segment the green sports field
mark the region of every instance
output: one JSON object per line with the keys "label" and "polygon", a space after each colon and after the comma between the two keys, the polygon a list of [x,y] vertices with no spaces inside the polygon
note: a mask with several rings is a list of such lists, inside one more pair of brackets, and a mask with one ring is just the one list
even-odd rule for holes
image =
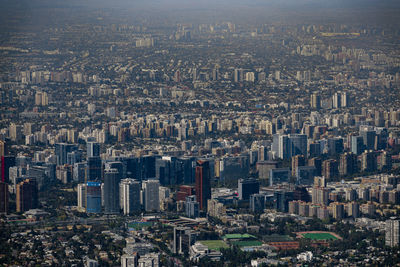
{"label": "green sports field", "polygon": [[152,226],[154,224],[151,222],[130,222],[132,223],[128,223],[128,228],[130,228],[132,230],[139,230],[143,228],[148,228]]}
{"label": "green sports field", "polygon": [[305,238],[306,238],[314,240],[337,240],[338,238],[333,235],[329,233],[305,233],[301,235]]}
{"label": "green sports field", "polygon": [[227,248],[229,247],[224,241],[220,240],[204,240],[202,241],[198,241],[201,243],[209,248],[209,249],[214,250],[220,250],[222,248]]}

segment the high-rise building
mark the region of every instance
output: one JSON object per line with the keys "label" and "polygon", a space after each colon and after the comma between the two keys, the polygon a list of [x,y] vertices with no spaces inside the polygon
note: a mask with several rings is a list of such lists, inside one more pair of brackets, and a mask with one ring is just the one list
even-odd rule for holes
{"label": "high-rise building", "polygon": [[199,160],[196,167],[195,173],[196,179],[195,177],[196,187],[196,198],[199,203],[200,206],[200,210],[204,210],[203,211],[207,210],[207,200],[212,198],[211,197],[211,173],[209,163],[210,165],[209,161],[205,161]]}
{"label": "high-rise building", "polygon": [[280,190],[276,190],[274,193],[274,208],[278,211],[284,212],[288,212],[289,206],[289,202],[293,200],[294,200],[294,196],[293,191]]}
{"label": "high-rise building", "polygon": [[8,213],[9,209],[9,193],[8,184],[0,181],[0,214],[3,213]]}
{"label": "high-rise building", "polygon": [[169,185],[174,185],[179,184],[183,182],[183,171],[181,167],[182,166],[179,161],[176,157],[170,157],[164,156],[164,157],[156,159],[155,167],[156,169],[156,176],[155,176],[160,182],[160,184],[164,186]]}
{"label": "high-rise building", "polygon": [[105,162],[104,165],[104,169],[116,169],[118,173],[118,182],[122,179],[127,177],[124,177],[124,167],[122,162],[120,161],[112,161],[110,162]]}
{"label": "high-rise building", "polygon": [[226,208],[223,203],[218,202],[218,200],[214,199],[210,199],[206,202],[208,202],[207,207],[207,212],[209,216],[216,217],[218,218],[222,216],[226,215]]}
{"label": "high-rise building", "polygon": [[182,254],[189,251],[190,246],[191,246],[195,243],[197,235],[198,234],[191,229],[192,228],[186,227],[175,227],[174,230],[174,236],[173,253],[178,254]]}
{"label": "high-rise building", "polygon": [[330,180],[338,176],[339,174],[338,162],[336,160],[330,159],[331,160],[327,160],[323,161],[323,176],[328,180]]}
{"label": "high-rise building", "polygon": [[69,129],[67,132],[67,141],[70,143],[77,143],[78,139],[78,131],[75,129]]}
{"label": "high-rise building", "polygon": [[11,123],[9,127],[9,137],[12,141],[17,142],[21,140],[23,136],[22,135],[22,127],[21,125],[17,125],[13,123]]}
{"label": "high-rise building", "polygon": [[327,186],[327,182],[325,177],[321,177],[317,176],[318,177],[314,177],[314,187],[325,187]]}
{"label": "high-rise building", "polygon": [[186,197],[185,207],[186,215],[187,217],[191,218],[195,218],[199,217],[199,202],[197,202],[196,197],[195,195],[191,196]]}
{"label": "high-rise building", "polygon": [[238,156],[225,156],[220,159],[219,166],[219,173],[220,181],[226,183],[237,181],[239,178],[244,177],[248,175],[250,166],[249,161],[249,156],[247,155],[240,155]]}
{"label": "high-rise building", "polygon": [[250,208],[252,211],[253,212],[264,212],[262,211],[266,208],[265,207],[267,196],[266,194],[254,194],[250,196]]}
{"label": "high-rise building", "polygon": [[389,219],[391,220],[386,220],[385,233],[385,242],[386,246],[394,247],[399,246],[400,242],[400,220],[396,219]]}
{"label": "high-rise building", "polygon": [[255,179],[239,179],[238,182],[238,189],[239,199],[244,200],[248,200],[252,194],[258,194],[259,192],[259,181]]}
{"label": "high-rise building", "polygon": [[300,155],[307,156],[307,136],[303,134],[290,134],[289,136],[291,147],[291,156]]}
{"label": "high-rise building", "polygon": [[364,148],[364,144],[363,137],[361,136],[351,136],[351,152],[357,155],[361,154]]}
{"label": "high-rise building", "polygon": [[55,145],[55,154],[57,157],[57,165],[62,165],[67,164],[67,154],[70,152],[77,150],[77,145],[73,144],[62,143],[58,143],[56,144]]}
{"label": "high-rise building", "polygon": [[67,164],[70,165],[75,165],[73,164],[77,163],[81,162],[82,156],[80,151],[75,151],[67,153]]}
{"label": "high-rise building", "polygon": [[119,207],[119,174],[117,169],[106,169],[104,175],[104,211],[109,214],[112,213],[119,213],[120,208]]}
{"label": "high-rise building", "polygon": [[102,175],[102,162],[100,157],[90,157],[87,162],[86,169],[86,181],[101,181]]}
{"label": "high-rise building", "polygon": [[277,151],[279,159],[288,159],[291,157],[290,142],[288,136],[284,135],[278,135],[278,151]]}
{"label": "high-rise building", "polygon": [[256,165],[256,168],[258,172],[258,177],[260,180],[263,179],[269,179],[270,171],[272,169],[276,169],[278,166],[278,162],[276,161],[258,161]]}
{"label": "high-rise building", "polygon": [[377,170],[377,156],[375,152],[373,151],[364,151],[366,152],[362,153],[361,160],[361,170],[367,172],[372,172]]}
{"label": "high-rise building", "polygon": [[17,184],[16,193],[16,211],[19,212],[23,212],[28,210],[37,208],[38,206],[38,192],[37,185],[35,179],[27,179]]}
{"label": "high-rise building", "polygon": [[244,78],[244,74],[243,69],[234,69],[234,71],[233,75],[234,81],[235,83],[240,82],[242,82]]}
{"label": "high-rise building", "polygon": [[297,155],[292,157],[292,176],[295,177],[297,172],[297,168],[301,166],[305,166],[305,157],[302,155]]}
{"label": "high-rise building", "polygon": [[276,169],[271,169],[270,172],[269,178],[270,182],[270,186],[275,185],[273,184],[288,183],[290,180],[291,173],[289,168],[278,168]]}
{"label": "high-rise building", "polygon": [[330,204],[332,215],[333,218],[337,220],[344,218],[344,205],[341,203],[335,202]]}
{"label": "high-rise building", "polygon": [[160,186],[159,189],[159,195],[160,203],[170,198],[171,191],[170,188],[166,187],[164,187]]}
{"label": "high-rise building", "polygon": [[6,141],[4,141],[0,140],[0,158],[1,158],[7,155],[8,153],[8,145]]}
{"label": "high-rise building", "polygon": [[273,147],[272,145],[273,150],[277,155],[281,159],[290,159],[292,156],[301,155],[307,156],[307,135],[303,134],[299,134],[279,135],[273,135]]}
{"label": "high-rise building", "polygon": [[313,182],[313,180],[316,175],[316,168],[313,166],[300,166],[296,168],[296,175],[295,173],[296,180],[296,184],[301,185],[311,185]]}
{"label": "high-rise building", "polygon": [[322,160],[319,158],[315,157],[308,160],[308,165],[311,166],[315,167],[315,175],[317,176],[321,176],[322,174]]}
{"label": "high-rise building", "polygon": [[121,256],[121,267],[137,267],[139,266],[138,263],[139,256],[137,252],[133,252],[133,254],[125,254]]}
{"label": "high-rise building", "polygon": [[315,93],[314,92],[311,96],[310,105],[311,103],[311,108],[314,109],[320,109],[321,107],[321,99],[319,94]]}
{"label": "high-rise building", "polygon": [[97,182],[87,182],[86,185],[86,212],[89,213],[100,213],[101,211],[101,206],[102,202],[101,197],[102,196],[101,189],[101,183]]}
{"label": "high-rise building", "polygon": [[73,167],[73,180],[77,182],[84,182],[85,180],[85,175],[86,163],[84,162],[77,162],[79,163],[75,163]]}
{"label": "high-rise building", "polygon": [[336,109],[341,107],[342,102],[341,98],[341,94],[339,93],[335,93],[332,98],[332,107]]}
{"label": "high-rise building", "polygon": [[382,151],[377,158],[377,166],[379,170],[390,170],[392,167],[392,160],[391,155],[386,151]]}
{"label": "high-rise building", "polygon": [[329,138],[328,141],[328,152],[330,156],[335,156],[335,155],[343,153],[344,143],[342,138]]}
{"label": "high-rise building", "polygon": [[353,201],[353,202],[348,203],[347,206],[347,212],[349,217],[358,218],[359,216],[359,212],[360,208],[359,203]]}
{"label": "high-rise building", "polygon": [[179,187],[179,191],[177,191],[176,196],[177,201],[185,201],[186,199],[186,197],[190,196],[195,195],[195,189],[193,186],[183,185],[182,185]]}
{"label": "high-rise building", "polygon": [[80,210],[83,211],[86,209],[86,184],[78,184],[77,189],[77,205]]}
{"label": "high-rise building", "polygon": [[157,180],[147,180],[142,183],[142,188],[144,192],[144,202],[143,200],[145,210],[148,211],[159,211],[160,209],[159,196],[159,181]]}
{"label": "high-rise building", "polygon": [[313,187],[312,190],[312,202],[313,204],[328,205],[330,189],[322,187]]}
{"label": "high-rise building", "polygon": [[375,142],[376,132],[371,130],[363,130],[359,132],[361,133],[360,134],[363,139],[363,144],[364,142],[365,149],[370,150],[374,150],[375,144]]}
{"label": "high-rise building", "polygon": [[140,197],[140,183],[137,181],[133,179],[128,178],[126,179],[121,180],[120,186],[120,190],[121,208],[122,209],[124,214],[126,215],[130,215],[136,212],[141,210]]}
{"label": "high-rise building", "polygon": [[99,157],[100,155],[100,144],[96,142],[88,142],[87,145],[87,158],[94,157]]}
{"label": "high-rise building", "polygon": [[1,159],[1,181],[4,182],[8,182],[9,180],[9,168],[12,167],[16,165],[16,160],[14,156],[2,156]]}
{"label": "high-rise building", "polygon": [[357,172],[358,167],[357,166],[357,155],[351,152],[347,153],[345,153],[340,156],[340,161],[339,172],[341,176],[350,175],[351,175]]}

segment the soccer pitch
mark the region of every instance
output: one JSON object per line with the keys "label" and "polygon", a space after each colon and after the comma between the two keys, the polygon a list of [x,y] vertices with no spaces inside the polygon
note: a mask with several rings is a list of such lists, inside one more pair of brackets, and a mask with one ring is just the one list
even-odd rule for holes
{"label": "soccer pitch", "polygon": [[327,232],[325,233],[305,233],[301,235],[305,238],[306,238],[314,240],[335,240],[339,239],[335,236]]}
{"label": "soccer pitch", "polygon": [[201,243],[209,248],[209,249],[214,250],[220,250],[222,248],[229,248],[229,247],[224,241],[220,240],[205,240],[201,241],[198,241]]}

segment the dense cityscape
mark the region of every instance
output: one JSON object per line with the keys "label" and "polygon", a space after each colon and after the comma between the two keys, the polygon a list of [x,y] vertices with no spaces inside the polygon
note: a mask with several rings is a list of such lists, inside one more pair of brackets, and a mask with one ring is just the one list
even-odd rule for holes
{"label": "dense cityscape", "polygon": [[137,6],[118,0],[115,4],[91,1],[3,1],[0,13],[0,140],[1,172],[0,195],[0,266],[120,266],[124,267],[199,266],[398,266],[400,262],[400,53],[399,3],[385,1],[376,6],[370,1],[325,6],[313,0],[304,5],[287,0],[285,7],[272,0],[271,5],[217,2],[214,9],[210,1],[191,5],[178,1],[160,1],[157,7],[138,1]]}

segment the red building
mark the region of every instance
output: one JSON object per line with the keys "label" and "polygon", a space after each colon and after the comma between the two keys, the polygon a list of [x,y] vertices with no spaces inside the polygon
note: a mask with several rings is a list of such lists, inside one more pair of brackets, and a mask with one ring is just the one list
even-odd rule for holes
{"label": "red building", "polygon": [[207,207],[207,200],[212,198],[211,197],[211,177],[210,170],[209,161],[205,161],[199,160],[196,167],[195,172],[196,195],[196,198],[199,203],[199,206],[200,210],[204,210],[205,211]]}
{"label": "red building", "polygon": [[195,194],[195,188],[192,186],[185,185],[181,185],[179,188],[179,191],[177,193],[177,201],[185,201],[186,199],[186,197],[191,196]]}

